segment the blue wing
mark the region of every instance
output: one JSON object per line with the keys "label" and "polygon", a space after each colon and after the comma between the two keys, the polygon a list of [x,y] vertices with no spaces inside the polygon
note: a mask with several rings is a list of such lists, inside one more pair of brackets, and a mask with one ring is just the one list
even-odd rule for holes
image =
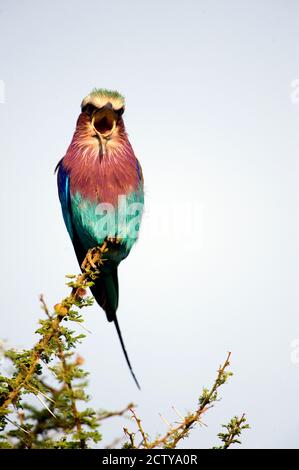
{"label": "blue wing", "polygon": [[58,169],[57,180],[59,197],[61,205],[64,221],[71,239],[73,240],[74,236],[73,224],[72,220],[70,198],[70,190],[69,188],[70,184],[70,180],[69,175],[65,168],[64,168],[62,160],[58,163]]}

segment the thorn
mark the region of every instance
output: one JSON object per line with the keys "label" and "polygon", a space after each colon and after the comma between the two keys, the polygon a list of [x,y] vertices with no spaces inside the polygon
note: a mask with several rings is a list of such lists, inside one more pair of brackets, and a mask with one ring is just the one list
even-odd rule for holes
{"label": "thorn", "polygon": [[181,418],[184,422],[185,418],[177,409],[173,404],[172,408],[175,412],[179,418]]}
{"label": "thorn", "polygon": [[42,392],[34,387],[30,384],[28,384],[29,387],[37,393],[35,394],[40,394],[50,401],[54,403],[55,405],[55,401],[53,399]]}
{"label": "thorn", "polygon": [[55,415],[46,404],[37,393],[36,396],[48,412],[57,420],[57,417]]}
{"label": "thorn", "polygon": [[171,422],[170,424],[166,419],[165,419],[161,413],[159,413],[159,415],[161,419],[164,423],[165,424],[170,428],[172,428]]}
{"label": "thorn", "polygon": [[9,422],[15,426],[19,429],[26,433],[27,434],[31,434],[28,431],[13,421],[11,420],[6,416],[4,416],[4,420],[5,419]]}

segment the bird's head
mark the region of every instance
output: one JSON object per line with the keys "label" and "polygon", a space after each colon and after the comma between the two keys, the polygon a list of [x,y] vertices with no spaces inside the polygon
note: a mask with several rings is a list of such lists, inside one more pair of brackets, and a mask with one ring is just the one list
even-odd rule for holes
{"label": "bird's head", "polygon": [[90,94],[83,99],[81,106],[84,122],[91,136],[97,138],[101,145],[106,145],[108,141],[112,140],[119,135],[120,131],[124,129],[122,115],[124,111],[125,105],[124,97],[119,92],[102,89],[94,89]]}

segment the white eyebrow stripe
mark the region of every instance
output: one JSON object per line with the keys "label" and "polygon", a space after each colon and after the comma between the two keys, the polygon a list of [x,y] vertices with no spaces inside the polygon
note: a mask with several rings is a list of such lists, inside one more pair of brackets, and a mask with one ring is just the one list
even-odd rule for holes
{"label": "white eyebrow stripe", "polygon": [[110,102],[115,110],[118,110],[124,107],[125,103],[123,98],[120,96],[111,96],[103,94],[90,94],[84,98],[82,102],[81,107],[82,108],[88,104],[92,104],[94,106],[98,108],[105,106],[108,102]]}

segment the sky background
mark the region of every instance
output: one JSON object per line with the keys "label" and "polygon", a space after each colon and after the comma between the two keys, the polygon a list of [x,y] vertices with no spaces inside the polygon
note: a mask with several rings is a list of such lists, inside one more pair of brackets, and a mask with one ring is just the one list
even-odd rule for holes
{"label": "sky background", "polygon": [[[42,291],[51,306],[67,294],[63,275],[78,272],[78,265],[62,219],[53,170],[71,141],[82,98],[94,87],[117,89],[126,96],[125,123],[135,152],[143,167],[146,196],[145,213],[139,242],[119,268],[120,288],[119,320],[131,360],[143,391],[138,391],[128,371],[113,325],[107,323],[104,312],[96,305],[85,310],[86,326],[91,332],[80,348],[87,370],[91,371],[89,391],[95,408],[120,409],[132,401],[136,403],[145,428],[151,435],[167,430],[158,413],[170,420],[177,420],[172,404],[182,413],[194,409],[203,386],[211,385],[219,365],[224,361],[228,351],[232,352],[231,368],[234,375],[221,391],[222,400],[203,418],[208,427],[198,427],[181,446],[189,448],[210,447],[217,444],[220,425],[245,412],[251,427],[242,437],[243,448],[298,447],[299,345],[298,297],[299,259],[298,181],[299,105],[299,4],[293,0],[193,1],[66,1],[0,0],[0,86],[1,230],[0,234],[1,268],[1,336],[14,346],[29,348],[38,339],[34,333],[40,313],[38,296]],[[123,424],[133,429],[135,424],[116,418],[102,425],[103,447],[122,434]]]}

